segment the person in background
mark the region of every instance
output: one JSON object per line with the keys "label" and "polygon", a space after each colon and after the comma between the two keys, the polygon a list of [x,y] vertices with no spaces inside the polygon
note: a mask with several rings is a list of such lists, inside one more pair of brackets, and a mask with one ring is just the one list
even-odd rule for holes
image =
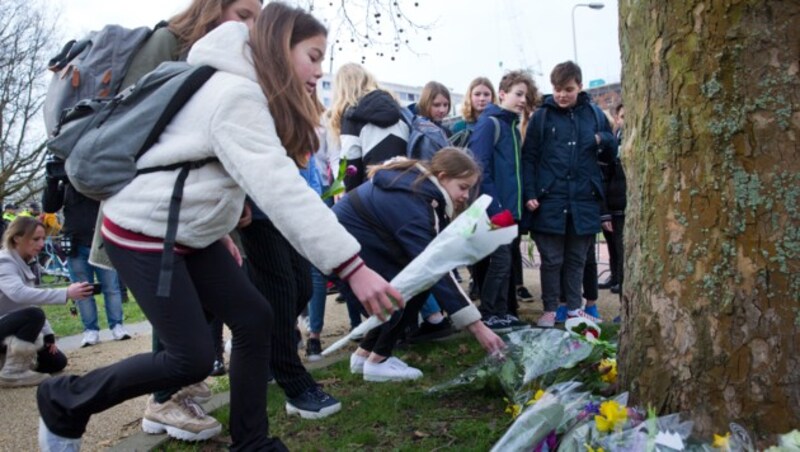
{"label": "person in background", "polygon": [[[368,167],[379,164],[391,158],[406,155],[406,148],[409,135],[409,127],[403,119],[399,105],[392,94],[380,88],[377,79],[362,66],[354,63],[349,63],[342,66],[337,72],[334,84],[334,93],[330,116],[330,130],[340,145],[341,155],[352,168],[343,181],[348,191],[353,190],[365,181]],[[334,170],[338,170],[338,166],[333,166]]]}
{"label": "person in background", "polygon": [[[610,278],[600,284],[600,289],[609,289],[613,293],[621,295],[621,289],[624,278],[624,246],[623,242],[624,234],[625,212],[627,204],[627,182],[619,151],[611,164],[600,166],[603,171],[606,197],[602,219],[603,223],[603,232],[609,252]],[[619,104],[615,109],[614,134],[621,149],[625,116],[625,109],[623,104]]]}
{"label": "person in background", "polygon": [[40,415],[39,446],[44,450],[79,450],[81,438],[92,415],[129,399],[154,391],[193,384],[207,377],[213,365],[214,349],[203,310],[221,318],[233,333],[230,373],[230,418],[231,450],[287,450],[280,440],[269,436],[266,401],[273,321],[273,309],[240,269],[241,257],[228,234],[239,220],[247,193],[297,251],[326,273],[335,273],[350,284],[369,312],[381,316],[396,309],[391,297],[403,304],[401,295],[360,259],[358,242],[337,222],[333,214],[299,176],[294,158],[317,148],[319,114],[308,93],[322,75],[321,65],[327,48],[327,29],[306,11],[270,1],[250,32],[244,23],[224,22],[191,46],[187,61],[191,66],[210,65],[218,69],[167,126],[162,136],[137,165],[163,165],[178,153],[191,161],[215,156],[219,160],[193,170],[184,188],[169,295],[157,295],[168,205],[154,200],[174,186],[175,173],[163,171],[139,175],[104,203],[103,235],[108,254],[165,346],[164,352],[140,354],[80,376],[71,375],[48,379],[38,386],[37,399]]}
{"label": "person in background", "polygon": [[[436,236],[460,210],[465,208],[472,188],[480,178],[480,169],[469,153],[461,148],[447,147],[436,153],[430,162],[399,158],[374,168],[369,176],[371,180],[346,196],[333,207],[339,221],[361,242],[363,259],[386,279],[391,279],[423,251]],[[416,322],[421,305],[428,299],[430,292],[435,292],[456,328],[463,328],[472,333],[488,353],[497,352],[504,347],[503,341],[480,321],[481,315],[451,274],[447,274],[428,291],[422,292],[409,300],[405,310],[394,314],[389,321],[369,331],[350,358],[351,373],[362,374],[365,381],[379,382],[413,380],[421,377],[423,372],[390,355],[407,322]],[[342,292],[350,298],[353,293],[345,286]]]}
{"label": "person in background", "polygon": [[485,77],[477,77],[471,81],[468,87],[467,94],[464,98],[461,112],[463,118],[451,126],[451,133],[456,134],[464,130],[473,129],[480,115],[488,105],[496,103],[496,95],[494,87],[490,80]]}
{"label": "person in background", "polygon": [[441,129],[442,133],[448,138],[452,135],[451,131],[443,125],[443,121],[449,114],[452,103],[449,89],[441,83],[434,81],[430,81],[424,87],[420,95],[420,99],[418,103],[407,106],[414,114],[428,119]]}
{"label": "person in background", "polygon": [[586,257],[595,235],[601,230],[600,209],[603,197],[602,176],[597,160],[610,162],[616,152],[616,141],[602,112],[592,104],[589,95],[582,91],[582,74],[579,66],[570,61],[556,65],[550,76],[554,94],[544,98],[543,107],[537,110],[529,124],[523,149],[525,207],[532,212],[531,229],[542,260],[540,271],[544,312],[537,323],[541,327],[554,327],[556,320],[556,312],[563,287],[568,310],[567,316],[599,321],[597,317],[587,314],[582,308],[581,285]]}
{"label": "person in background", "polygon": [[39,305],[64,304],[70,299],[81,299],[91,294],[93,289],[91,284],[84,282],[73,283],[66,288],[52,289],[40,289],[35,287],[39,275],[37,257],[44,247],[45,233],[44,225],[34,218],[22,216],[11,222],[2,239],[3,248],[0,252],[0,341],[4,349],[5,359],[0,370],[0,387],[36,386],[51,375],[48,374],[63,370],[67,364],[67,358],[56,346],[55,335]]}
{"label": "person in background", "polygon": [[[89,263],[89,255],[94,234],[100,203],[83,195],[74,188],[69,180],[51,172],[47,172],[42,202],[46,214],[53,214],[63,209],[64,222],[60,232],[70,240],[70,252],[67,257],[67,265],[71,282],[100,282],[108,326],[114,340],[120,341],[130,339],[130,335],[123,325],[124,320],[118,276],[115,270],[98,267]],[[85,298],[75,301],[84,330],[81,346],[86,347],[100,343],[100,330],[96,298],[90,293]]]}
{"label": "person in background", "polygon": [[[474,152],[483,171],[480,192],[491,196],[493,200],[487,211],[490,217],[507,209],[518,223],[522,217],[522,198],[521,137],[518,125],[527,104],[527,97],[536,97],[538,91],[530,75],[523,71],[512,71],[503,76],[499,85],[499,105],[489,105],[479,118],[469,141],[469,148]],[[512,244],[501,246],[489,256],[489,263],[481,287],[480,308],[484,323],[495,332],[504,332],[528,326],[514,315],[509,308],[516,305],[516,297],[512,282],[512,246],[520,247],[516,239]]]}

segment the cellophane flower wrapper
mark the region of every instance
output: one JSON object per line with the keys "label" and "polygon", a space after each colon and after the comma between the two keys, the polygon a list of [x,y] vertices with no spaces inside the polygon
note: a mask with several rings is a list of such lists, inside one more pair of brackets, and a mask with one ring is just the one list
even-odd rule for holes
{"label": "cellophane flower wrapper", "polygon": [[[567,430],[561,437],[557,451],[586,451],[586,444],[593,445],[597,439],[605,435],[598,431],[595,424],[594,416],[588,416],[582,419],[575,416],[566,423]],[[608,400],[613,400],[622,405],[626,405],[628,400],[628,393],[624,392]],[[602,400],[595,401],[599,404]]]}
{"label": "cellophane flower wrapper", "polygon": [[471,385],[478,388],[486,385],[490,379],[497,379],[506,394],[516,403],[523,404],[531,398],[532,391],[529,386],[535,379],[556,369],[572,367],[584,360],[592,353],[593,345],[567,332],[554,329],[527,329],[513,332],[506,335],[507,348],[503,357],[487,356],[475,366],[463,372],[453,379],[430,388],[428,392],[439,392],[467,385]]}
{"label": "cellophane flower wrapper", "polygon": [[595,444],[607,450],[648,450],[666,452],[686,449],[686,442],[692,433],[693,421],[681,421],[680,414],[672,414],[636,423],[632,423],[621,431],[609,433],[596,439]]}
{"label": "cellophane flower wrapper", "polygon": [[[518,236],[518,229],[516,225],[496,229],[492,229],[486,210],[493,199],[487,195],[481,195],[471,206],[457,217],[429,243],[427,247],[398,274],[389,283],[400,292],[404,300],[409,300],[414,296],[430,288],[455,268],[476,263],[495,251],[499,246],[511,243]],[[347,344],[351,338],[362,335],[384,322],[375,316],[372,316],[343,338],[339,340],[323,351],[321,355],[328,355]]]}
{"label": "cellophane flower wrapper", "polygon": [[500,440],[493,446],[492,451],[530,451],[546,439],[550,432],[562,433],[561,428],[571,419],[577,417],[586,404],[597,398],[585,391],[580,391],[582,383],[575,381],[569,381],[556,384],[548,388],[543,396],[533,404],[526,403],[522,412]]}

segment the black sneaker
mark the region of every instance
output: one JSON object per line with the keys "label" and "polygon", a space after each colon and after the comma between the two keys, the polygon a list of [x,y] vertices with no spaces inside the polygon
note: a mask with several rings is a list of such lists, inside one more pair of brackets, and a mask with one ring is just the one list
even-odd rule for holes
{"label": "black sneaker", "polygon": [[610,276],[603,281],[598,283],[598,289],[609,289],[614,286],[618,284],[616,280],[615,280]]}
{"label": "black sneaker", "polygon": [[214,361],[212,370],[210,374],[212,376],[222,376],[226,374],[227,372],[224,362],[222,359],[218,359]]}
{"label": "black sneaker", "polygon": [[493,315],[483,319],[483,323],[490,329],[494,332],[499,334],[506,333],[511,331],[511,327],[509,326],[507,320],[503,317]]}
{"label": "black sneaker", "polygon": [[321,344],[320,340],[316,338],[309,338],[306,343],[306,356],[309,361],[318,361],[322,359],[322,355]]}
{"label": "black sneaker", "polygon": [[525,286],[519,286],[516,290],[516,295],[518,300],[522,302],[532,302],[534,299],[533,295],[531,294]]}
{"label": "black sneaker", "polygon": [[454,332],[451,321],[445,317],[440,323],[435,324],[425,321],[408,337],[408,342],[412,344],[421,343],[443,338],[452,335]]}
{"label": "black sneaker", "polygon": [[621,288],[620,284],[615,284],[609,288],[610,292],[614,294],[620,294],[621,292]]}
{"label": "black sneaker", "polygon": [[325,392],[318,386],[314,385],[295,398],[287,399],[285,407],[288,415],[298,415],[305,419],[320,419],[338,412],[341,408],[341,403],[336,399]]}
{"label": "black sneaker", "polygon": [[525,329],[530,327],[530,325],[522,321],[515,316],[510,314],[506,314],[503,318],[506,324],[512,331],[516,330]]}

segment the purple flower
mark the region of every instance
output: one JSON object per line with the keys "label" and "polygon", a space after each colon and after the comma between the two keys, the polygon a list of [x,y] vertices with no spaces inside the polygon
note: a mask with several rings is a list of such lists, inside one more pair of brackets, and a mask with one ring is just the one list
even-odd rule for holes
{"label": "purple flower", "polygon": [[538,444],[534,451],[534,452],[551,451],[555,450],[558,443],[558,439],[555,429],[548,434],[548,435],[542,442]]}
{"label": "purple flower", "polygon": [[581,421],[589,417],[594,414],[599,414],[599,405],[592,402],[588,402],[578,414],[577,417],[578,420]]}
{"label": "purple flower", "polygon": [[358,173],[358,169],[353,165],[348,165],[345,172],[347,176],[351,177],[356,175]]}

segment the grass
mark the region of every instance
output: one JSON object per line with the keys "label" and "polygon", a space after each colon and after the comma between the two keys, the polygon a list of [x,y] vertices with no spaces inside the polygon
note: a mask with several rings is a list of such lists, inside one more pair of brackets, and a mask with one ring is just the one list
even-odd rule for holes
{"label": "grass", "polygon": [[[342,402],[342,411],[324,420],[309,421],[287,416],[284,407],[285,399],[280,387],[269,385],[268,410],[271,436],[279,436],[291,451],[386,450],[400,451],[435,450],[481,451],[490,449],[511,423],[511,418],[504,413],[505,405],[502,392],[473,391],[431,395],[424,394],[426,389],[451,378],[479,361],[484,353],[472,338],[461,336],[461,338],[439,343],[421,345],[398,355],[408,363],[423,370],[425,376],[418,381],[401,383],[366,383],[361,377],[350,374],[347,359],[327,368],[312,372],[317,381]],[[194,445],[170,440],[156,451],[213,451],[226,449],[230,440],[228,429],[229,411],[227,407],[212,413],[224,426],[223,432],[217,439]],[[226,390],[228,379],[222,378],[215,390]]]}
{"label": "grass", "polygon": [[[82,333],[84,328],[79,316],[71,314],[69,309],[73,302],[71,301],[66,305],[54,305],[42,306],[47,318],[57,337],[63,337]],[[146,320],[145,316],[131,295],[129,301],[123,304],[123,317],[124,323],[134,323]],[[108,327],[103,294],[94,296],[96,301],[98,313],[98,323],[101,329]],[[53,281],[47,281],[47,276],[43,282],[47,287],[53,287]]]}

